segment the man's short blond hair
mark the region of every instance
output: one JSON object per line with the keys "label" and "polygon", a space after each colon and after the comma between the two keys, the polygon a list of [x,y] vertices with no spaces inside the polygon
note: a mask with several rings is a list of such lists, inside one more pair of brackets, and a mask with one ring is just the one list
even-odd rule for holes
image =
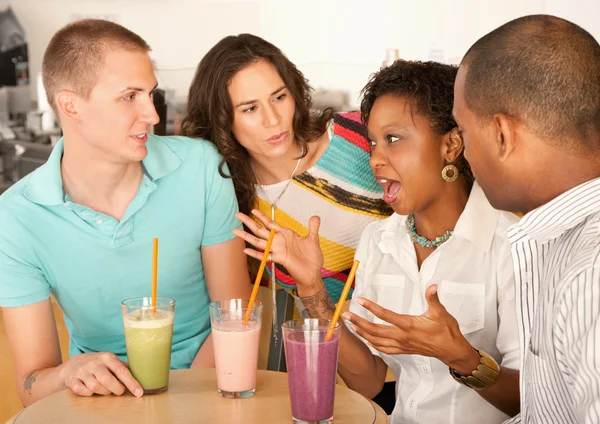
{"label": "man's short blond hair", "polygon": [[128,51],[134,51],[149,52],[150,48],[146,41],[136,34],[124,27],[109,21],[93,19],[86,19],[73,22],[63,27],[52,37],[44,54],[42,65],[42,75],[43,83],[49,103],[56,113],[57,111],[55,100],[57,93],[64,90],[72,90],[78,95],[87,99],[96,82],[98,73],[103,65],[105,54],[110,49],[120,49]]}

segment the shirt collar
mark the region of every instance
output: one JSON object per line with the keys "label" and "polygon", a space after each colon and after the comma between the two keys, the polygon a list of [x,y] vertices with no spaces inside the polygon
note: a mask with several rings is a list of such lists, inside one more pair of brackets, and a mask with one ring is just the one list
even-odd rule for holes
{"label": "shirt collar", "polygon": [[155,135],[149,134],[147,144],[148,154],[143,160],[143,164],[147,172],[153,181],[164,177],[170,174],[176,170],[182,162],[182,161],[170,148],[161,137]]}
{"label": "shirt collar", "polygon": [[472,189],[464,211],[460,216],[454,231],[455,236],[460,237],[469,241],[480,249],[487,252],[490,248],[495,234],[500,214],[500,212],[492,207],[479,184],[475,182]]}
{"label": "shirt collar", "polygon": [[[46,163],[32,173],[24,194],[27,199],[36,203],[47,206],[59,205],[64,203],[65,197],[60,167],[64,149],[64,139],[62,136],[53,149]],[[142,162],[145,173],[149,176],[152,181],[165,177],[175,171],[181,163],[181,160],[159,136],[149,134],[147,144],[148,153]]]}
{"label": "shirt collar", "polygon": [[46,163],[33,172],[27,185],[24,192],[25,197],[31,201],[39,204],[48,206],[57,205],[64,203],[64,193],[61,174],[60,165],[64,149],[64,139],[61,137],[53,149]]}
{"label": "shirt collar", "polygon": [[[491,206],[480,186],[475,181],[464,210],[460,216],[453,233],[453,237],[458,237],[469,241],[483,251],[489,251],[495,234],[500,212]],[[383,222],[379,229],[381,232],[397,232],[408,233],[406,222],[407,217],[395,214]]]}
{"label": "shirt collar", "polygon": [[600,212],[600,177],[579,185],[565,192],[549,202],[526,214],[515,227],[514,237],[518,237],[518,233],[526,234],[540,243],[544,243],[558,237],[579,224],[589,216]]}

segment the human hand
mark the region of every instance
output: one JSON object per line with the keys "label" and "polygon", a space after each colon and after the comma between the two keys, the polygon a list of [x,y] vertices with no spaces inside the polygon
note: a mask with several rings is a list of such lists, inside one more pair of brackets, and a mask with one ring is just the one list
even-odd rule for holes
{"label": "human hand", "polygon": [[143,396],[143,390],[140,384],[133,376],[125,363],[124,364],[114,353],[104,352],[76,355],[64,364],[60,374],[65,386],[67,387],[74,393],[81,396],[92,396],[93,394],[104,395],[114,394],[118,396],[122,395],[127,389],[137,397]]}
{"label": "human hand", "polygon": [[415,354],[437,358],[461,374],[466,375],[470,374],[479,365],[479,355],[464,337],[460,331],[458,322],[446,309],[440,302],[437,292],[437,285],[431,285],[426,292],[426,300],[429,308],[421,315],[417,316],[398,314],[384,308],[365,298],[357,298],[356,302],[390,325],[375,324],[349,312],[343,314],[344,319],[349,320],[357,334],[366,340],[370,346],[383,353],[392,355],[397,354]]}
{"label": "human hand", "polygon": [[296,281],[297,285],[306,288],[321,284],[321,271],[324,261],[323,254],[320,247],[318,233],[320,225],[320,218],[315,216],[310,218],[307,237],[301,236],[294,231],[277,224],[260,211],[253,209],[252,214],[258,218],[264,227],[246,215],[241,213],[235,215],[253,234],[234,228],[233,233],[238,237],[244,240],[258,250],[248,248],[243,251],[249,256],[261,260],[271,230],[273,227],[276,231],[270,250],[270,260],[283,266]]}

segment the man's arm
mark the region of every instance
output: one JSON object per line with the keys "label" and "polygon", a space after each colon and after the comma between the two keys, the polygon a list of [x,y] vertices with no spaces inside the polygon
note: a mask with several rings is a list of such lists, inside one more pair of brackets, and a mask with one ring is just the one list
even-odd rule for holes
{"label": "man's arm", "polygon": [[143,391],[140,385],[133,377],[126,366],[112,353],[95,353],[78,355],[63,364],[62,361],[55,322],[50,299],[26,306],[3,308],[5,327],[12,354],[15,367],[18,394],[24,407],[46,396],[69,387],[76,394],[90,397],[93,393],[104,395],[113,394],[120,395],[124,393],[126,387],[137,396],[141,396]]}
{"label": "man's arm", "polygon": [[47,300],[27,306],[2,309],[7,336],[11,350],[16,374],[17,390],[22,404],[26,406],[45,396],[65,388],[61,381],[59,367],[62,361],[58,338],[51,302]]}
{"label": "man's arm", "polygon": [[571,388],[570,393],[577,423],[595,423],[600,415],[600,351],[600,285],[600,254],[597,254],[596,263],[565,284],[565,290],[557,295],[558,299],[556,309],[558,313],[553,324],[552,340],[561,377],[565,385]]}
{"label": "man's arm", "polygon": [[[243,240],[235,238],[225,242],[208,246],[202,246],[201,251],[206,283],[209,296],[212,301],[237,298],[250,298],[251,288],[246,257],[243,251],[245,247]],[[191,367],[215,367],[212,339],[212,335],[209,336],[199,350],[193,362]]]}

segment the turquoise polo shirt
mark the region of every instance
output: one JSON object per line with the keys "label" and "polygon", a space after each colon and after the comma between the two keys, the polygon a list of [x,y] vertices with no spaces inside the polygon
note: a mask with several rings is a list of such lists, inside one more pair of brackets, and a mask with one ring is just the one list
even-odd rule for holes
{"label": "turquoise polo shirt", "polygon": [[63,189],[60,166],[64,146],[61,138],[45,164],[21,180],[0,196],[0,307],[17,307],[42,301],[53,295],[62,309],[70,336],[70,354],[109,351],[126,361],[126,352],[121,307],[122,299],[151,295],[152,255],[153,237],[159,237],[158,295],[175,299],[176,307],[171,367],[175,369],[189,367],[210,331],[209,300],[201,256],[201,247],[225,242],[233,238],[232,230],[241,226],[234,216],[238,209],[232,181],[221,177],[217,169],[222,158],[210,142],[182,137],[161,137],[150,135],[147,143],[148,155],[143,161],[144,174],[137,193],[120,222],[114,218],[73,202]]}

